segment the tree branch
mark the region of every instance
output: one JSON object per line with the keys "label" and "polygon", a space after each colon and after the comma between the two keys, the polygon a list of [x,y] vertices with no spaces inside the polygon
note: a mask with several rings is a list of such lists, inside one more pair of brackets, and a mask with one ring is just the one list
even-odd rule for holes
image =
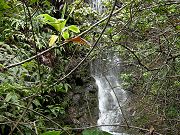
{"label": "tree branch", "polygon": [[104,73],[103,75],[108,83],[113,93],[114,94],[118,105],[119,113],[122,113],[122,116],[128,128],[129,128],[129,124],[126,118],[122,107],[116,93],[115,92],[114,88],[111,84],[107,77],[106,77]]}
{"label": "tree branch", "polygon": [[[142,63],[140,59],[133,50],[132,50],[127,46],[120,43],[114,43],[117,44],[121,46],[127,50],[134,55],[134,56],[137,60],[139,65],[146,69],[147,71],[151,71],[158,70],[158,68],[150,69],[148,68],[150,67],[148,67]],[[127,42],[123,42],[126,44],[127,44]]]}
{"label": "tree branch", "polygon": [[[58,48],[61,46],[53,46],[49,48],[48,49],[37,54],[27,59],[17,63],[12,64],[8,66],[2,67],[0,67],[0,72],[3,72],[11,68],[21,65],[34,59],[46,53],[47,52],[48,52],[56,48]],[[81,36],[88,33],[90,31],[96,26],[98,25],[110,17],[110,15],[109,15],[105,17],[96,23],[91,26],[91,27],[80,34],[77,36]],[[117,10],[113,13],[111,14],[113,15],[117,14],[119,12],[127,6],[129,4],[124,5],[122,8],[121,8]],[[62,46],[68,43],[69,42],[62,42],[61,45]]]}
{"label": "tree branch", "polygon": [[[54,86],[59,82],[63,80],[73,73],[88,57],[98,44],[98,43],[102,36],[105,31],[108,24],[112,15],[113,15],[113,12],[115,8],[115,4],[113,6],[113,7],[109,15],[108,14],[108,19],[102,31],[101,32],[101,33],[96,41],[89,52],[87,54],[73,69],[63,77],[59,79],[54,83],[47,88],[49,88]],[[118,2],[116,1],[118,0],[115,0],[115,1],[114,3]],[[123,7],[121,8],[119,9],[121,9],[125,8]]]}
{"label": "tree branch", "polygon": [[63,131],[67,133],[65,129],[66,128],[64,128],[60,125],[54,121],[52,120],[48,117],[36,111],[31,109],[24,106],[22,106],[18,104],[4,101],[5,100],[0,100],[0,102],[5,103],[6,103],[17,106],[21,108],[26,109],[40,116],[41,116],[47,120],[51,122],[57,126]]}
{"label": "tree branch", "polygon": [[[38,54],[37,49],[36,41],[35,36],[33,24],[30,11],[28,6],[25,0],[23,0],[23,5],[25,5],[24,10],[26,18],[26,25],[27,23],[27,18],[25,8],[26,7],[30,21],[31,27],[33,28],[31,28],[33,39],[35,44],[34,45],[36,56]],[[10,135],[12,135],[14,131],[17,127],[18,125],[21,121],[25,115],[33,100],[35,96],[32,96],[28,104],[27,105],[26,109],[24,109],[24,110],[20,117],[14,125],[9,134]],[[40,72],[40,64],[38,60],[38,57],[36,57],[38,66],[38,73],[40,80],[41,84],[42,84]],[[42,89],[41,85],[40,86]],[[68,131],[67,133],[69,134]]]}

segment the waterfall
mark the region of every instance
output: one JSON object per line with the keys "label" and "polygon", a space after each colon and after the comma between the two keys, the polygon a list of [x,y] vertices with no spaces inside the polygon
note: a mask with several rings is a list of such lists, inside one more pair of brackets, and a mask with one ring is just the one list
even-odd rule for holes
{"label": "waterfall", "polygon": [[[99,125],[108,125],[119,124],[121,123],[123,119],[122,114],[120,107],[123,107],[127,100],[127,93],[122,89],[120,84],[119,82],[118,75],[120,68],[120,60],[116,54],[110,50],[105,50],[107,51],[103,51],[103,52],[99,57],[92,61],[91,67],[91,71],[92,75],[95,80],[98,87],[98,91],[99,109],[99,118],[97,124]],[[120,128],[117,126],[102,126],[100,130],[106,131],[115,135],[116,134],[121,135],[125,133],[121,133]]]}
{"label": "waterfall", "polygon": [[[127,93],[122,88],[120,82],[118,78],[118,74],[120,70],[120,66],[121,62],[117,54],[117,53],[114,52],[112,48],[111,49],[107,49],[102,51],[96,59],[92,61],[91,66],[91,71],[92,75],[95,80],[98,87],[98,91],[99,109],[99,118],[97,122],[98,125],[105,125],[121,124],[124,119],[123,116],[122,108],[126,102],[127,100]],[[122,133],[121,128],[117,126],[101,126],[101,130],[108,132],[114,135],[125,135],[125,133]],[[93,7],[93,8],[101,13],[102,9],[101,0],[94,0],[92,1]]]}
{"label": "waterfall", "polygon": [[99,12],[102,12],[102,0],[91,0],[91,2],[92,8]]}

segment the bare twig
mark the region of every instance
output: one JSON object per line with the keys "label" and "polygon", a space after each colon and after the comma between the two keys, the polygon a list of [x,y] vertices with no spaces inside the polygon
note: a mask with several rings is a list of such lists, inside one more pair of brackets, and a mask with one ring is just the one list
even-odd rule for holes
{"label": "bare twig", "polygon": [[[128,50],[130,53],[134,55],[134,56],[137,60],[139,65],[146,69],[146,70],[151,71],[158,70],[158,68],[151,69],[145,65],[144,65],[140,59],[136,54],[134,50],[132,50],[127,46],[123,44],[119,43],[114,43],[117,44]],[[127,44],[127,42],[123,42],[126,44]]]}
{"label": "bare twig", "polygon": [[[79,36],[81,36],[88,33],[88,32],[96,26],[104,21],[110,17],[111,16],[109,13],[109,15],[105,17],[96,23],[91,26],[91,27],[80,34]],[[113,13],[112,14],[112,15],[116,15],[118,13],[128,5],[127,3],[126,5],[124,5]]]}
{"label": "bare twig", "polygon": [[40,116],[41,116],[47,120],[58,126],[62,131],[66,132],[65,128],[64,128],[60,125],[54,121],[52,120],[48,117],[36,111],[31,109],[24,106],[22,106],[18,104],[4,101],[5,100],[0,100],[0,102],[5,103],[6,103],[17,106],[21,108],[26,109]]}
{"label": "bare twig", "polygon": [[14,125],[12,129],[8,135],[12,135],[14,131],[17,127],[20,122],[25,115],[27,111],[30,106],[32,101],[33,101],[34,98],[32,97],[27,106],[24,110],[22,114],[18,120]]}
{"label": "bare twig", "polygon": [[126,124],[129,129],[129,125],[124,113],[122,106],[121,107],[120,102],[117,96],[113,87],[106,76],[103,74],[103,75],[107,81],[112,91],[115,96],[118,106],[118,108],[120,112],[118,113],[122,113],[122,117],[123,117]]}
{"label": "bare twig", "polygon": [[[35,36],[33,24],[30,11],[28,6],[25,0],[23,2],[23,5],[25,5],[24,10],[26,18],[26,25],[27,23],[27,17],[26,13],[25,8],[26,7],[30,21],[32,32],[33,39],[35,44],[34,45],[36,56],[38,52],[37,53],[37,48],[36,44],[35,40],[36,42]],[[26,109],[24,109],[24,110],[20,117],[17,121],[8,135],[12,135],[14,131],[17,127],[20,121],[22,120],[31,104],[34,99],[35,96],[32,96],[28,104],[27,105]],[[38,58],[35,59],[37,59],[38,67],[38,73],[40,80],[41,83],[40,67],[40,64]],[[40,86],[41,88],[41,85]]]}
{"label": "bare twig", "polygon": [[[57,80],[57,81],[53,84],[49,86],[52,87],[54,86],[59,82],[63,80],[73,73],[82,63],[86,60],[98,44],[98,43],[102,36],[105,31],[108,24],[112,15],[113,15],[114,7],[115,9],[115,4],[114,4],[112,9],[109,15],[108,16],[107,22],[106,23],[102,31],[101,32],[101,33],[96,41],[93,45],[91,49],[87,54],[74,68],[68,73],[63,77]],[[124,7],[120,8],[122,10]],[[84,33],[79,34],[81,35]],[[86,34],[88,32],[87,30]],[[119,10],[117,10],[119,11],[121,10]],[[116,4],[116,1],[115,2]]]}
{"label": "bare twig", "polygon": [[[14,67],[21,65],[34,59],[46,53],[47,52],[48,52],[57,47],[58,46],[51,46],[53,47],[49,48],[46,50],[39,53],[38,54],[31,57],[18,63],[15,63],[5,67],[1,68],[0,69],[1,72]],[[64,42],[64,44],[65,44],[65,43]]]}
{"label": "bare twig", "polygon": [[[27,59],[17,63],[12,64],[8,66],[6,66],[2,68],[0,66],[0,72],[3,72],[11,68],[21,65],[34,59],[52,50],[56,48],[58,48],[68,43],[69,42],[62,42],[60,46],[53,46],[44,51],[41,52]],[[109,19],[107,18],[111,15],[109,15],[105,17],[96,23],[91,26],[91,27],[80,34],[77,36],[81,36],[87,33],[93,29],[93,28],[101,23],[107,19]],[[115,11],[112,15],[114,15],[121,11],[123,9],[127,6],[127,4],[125,5],[121,8]]]}

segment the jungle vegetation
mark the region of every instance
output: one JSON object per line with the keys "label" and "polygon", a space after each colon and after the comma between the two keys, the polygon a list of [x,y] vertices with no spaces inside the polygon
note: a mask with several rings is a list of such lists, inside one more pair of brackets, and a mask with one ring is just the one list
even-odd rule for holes
{"label": "jungle vegetation", "polygon": [[[123,88],[131,94],[131,100],[129,110],[132,114],[127,118],[130,125],[124,125],[124,130],[130,134],[148,134],[178,135],[180,130],[180,43],[179,39],[180,25],[180,6],[179,0],[103,0],[103,12],[99,13],[91,7],[91,3],[83,0],[24,0],[0,0],[0,135],[46,135],[81,134],[85,135],[96,134],[107,134],[94,129],[97,123],[91,123],[86,126],[80,122],[77,126],[70,118],[71,113],[69,109],[73,101],[68,96],[76,89],[83,84],[83,79],[91,78],[89,70],[91,60],[95,59],[103,50],[112,49],[118,53],[122,61],[122,68],[119,75]],[[90,126],[94,126],[94,128],[86,129]]]}

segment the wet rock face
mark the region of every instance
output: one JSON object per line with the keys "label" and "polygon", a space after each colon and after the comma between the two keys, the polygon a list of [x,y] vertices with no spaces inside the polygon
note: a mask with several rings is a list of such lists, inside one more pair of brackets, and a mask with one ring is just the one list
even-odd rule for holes
{"label": "wet rock face", "polygon": [[[68,115],[68,120],[70,124],[76,127],[88,126],[96,123],[98,118],[98,90],[94,80],[90,75],[89,70],[88,72],[87,69],[83,72],[83,71],[76,72],[76,73],[72,75],[74,80],[71,80],[71,85],[72,89],[68,94],[69,100],[70,98],[70,103],[67,111]],[[78,81],[77,79],[78,77]]]}
{"label": "wet rock face", "polygon": [[81,99],[81,94],[79,93],[76,94],[75,93],[72,99],[73,103],[78,105]]}

